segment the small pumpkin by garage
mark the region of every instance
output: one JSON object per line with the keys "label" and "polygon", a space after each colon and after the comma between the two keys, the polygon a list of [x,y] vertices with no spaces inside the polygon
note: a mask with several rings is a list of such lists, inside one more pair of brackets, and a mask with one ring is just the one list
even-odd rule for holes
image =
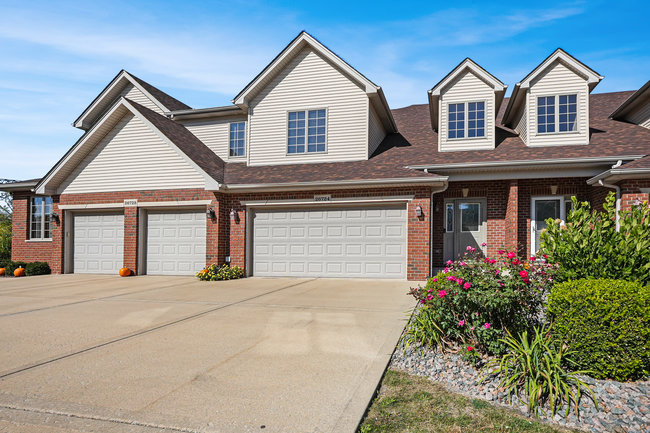
{"label": "small pumpkin by garage", "polygon": [[0,276],[4,276],[6,272],[5,268],[3,267],[4,268],[0,268]]}
{"label": "small pumpkin by garage", "polygon": [[122,277],[127,277],[131,275],[132,273],[132,271],[128,268],[124,267],[119,270],[119,275]]}
{"label": "small pumpkin by garage", "polygon": [[25,275],[25,268],[21,267],[20,267],[14,270],[14,276],[17,277],[24,277]]}

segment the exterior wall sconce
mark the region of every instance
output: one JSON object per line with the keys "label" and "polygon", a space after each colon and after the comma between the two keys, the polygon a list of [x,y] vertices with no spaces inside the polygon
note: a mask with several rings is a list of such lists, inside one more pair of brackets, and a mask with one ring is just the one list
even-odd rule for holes
{"label": "exterior wall sconce", "polygon": [[462,194],[464,198],[468,197],[469,192],[469,188],[462,188]]}
{"label": "exterior wall sconce", "polygon": [[233,209],[231,209],[230,214],[230,219],[236,223],[239,223],[239,216],[238,212],[237,212]]}
{"label": "exterior wall sconce", "polygon": [[559,185],[551,185],[551,193],[552,195],[556,195],[557,194],[558,186]]}
{"label": "exterior wall sconce", "polygon": [[423,216],[423,212],[421,206],[417,205],[419,206],[416,206],[415,211],[416,215],[418,218]]}
{"label": "exterior wall sconce", "polygon": [[206,212],[206,214],[207,218],[212,220],[216,219],[216,213],[214,209],[215,208],[209,208]]}
{"label": "exterior wall sconce", "polygon": [[52,212],[51,215],[52,220],[56,222],[58,224],[60,224],[60,217],[58,213],[56,212]]}

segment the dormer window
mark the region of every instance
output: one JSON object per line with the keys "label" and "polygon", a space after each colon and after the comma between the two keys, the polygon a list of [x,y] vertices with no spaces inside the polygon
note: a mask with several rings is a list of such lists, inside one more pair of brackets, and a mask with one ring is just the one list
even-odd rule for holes
{"label": "dormer window", "polygon": [[569,94],[571,95],[543,96],[537,98],[537,117],[538,133],[543,134],[561,132],[572,132],[577,130],[577,94]]}
{"label": "dormer window", "polygon": [[485,136],[485,102],[470,102],[468,103],[459,103],[449,104],[448,109],[448,139],[475,138],[481,138]]}
{"label": "dormer window", "polygon": [[317,110],[295,111],[288,113],[288,143],[287,154],[314,153],[322,153],[326,151],[326,135],[327,111],[324,109]]}

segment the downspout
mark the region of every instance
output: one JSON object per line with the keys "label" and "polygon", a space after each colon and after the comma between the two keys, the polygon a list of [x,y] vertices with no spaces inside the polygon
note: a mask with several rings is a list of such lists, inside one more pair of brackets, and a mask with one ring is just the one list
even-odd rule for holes
{"label": "downspout", "polygon": [[[621,195],[621,190],[620,186],[612,184],[605,183],[602,179],[598,180],[598,184],[603,187],[609,188],[615,190],[616,198],[616,208],[615,212],[616,230],[619,231],[620,229],[620,217]],[[612,169],[616,169],[622,165],[622,160],[620,160],[612,166]]]}
{"label": "downspout", "polygon": [[[434,269],[433,248],[434,224],[433,212],[435,207],[434,206],[434,195],[441,193],[447,190],[449,185],[448,181],[446,181],[443,188],[440,190],[431,192],[430,217],[430,252],[429,250],[430,258],[430,276],[433,277],[434,273],[433,271]],[[425,173],[429,173],[428,169],[425,168],[424,171]]]}

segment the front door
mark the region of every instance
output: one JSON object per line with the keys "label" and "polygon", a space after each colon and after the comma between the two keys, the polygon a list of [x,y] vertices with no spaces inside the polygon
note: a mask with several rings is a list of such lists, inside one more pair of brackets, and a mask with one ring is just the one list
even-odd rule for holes
{"label": "front door", "polygon": [[541,233],[547,226],[546,220],[550,218],[565,220],[565,210],[564,197],[550,196],[552,197],[537,197],[532,199],[531,238],[531,254],[535,254],[540,249],[540,237]]}
{"label": "front door", "polygon": [[454,260],[461,256],[467,249],[470,246],[481,252],[485,253],[485,247],[481,245],[486,242],[487,238],[487,200],[483,198],[477,198],[467,199],[451,199],[444,201],[445,209],[444,260]]}

